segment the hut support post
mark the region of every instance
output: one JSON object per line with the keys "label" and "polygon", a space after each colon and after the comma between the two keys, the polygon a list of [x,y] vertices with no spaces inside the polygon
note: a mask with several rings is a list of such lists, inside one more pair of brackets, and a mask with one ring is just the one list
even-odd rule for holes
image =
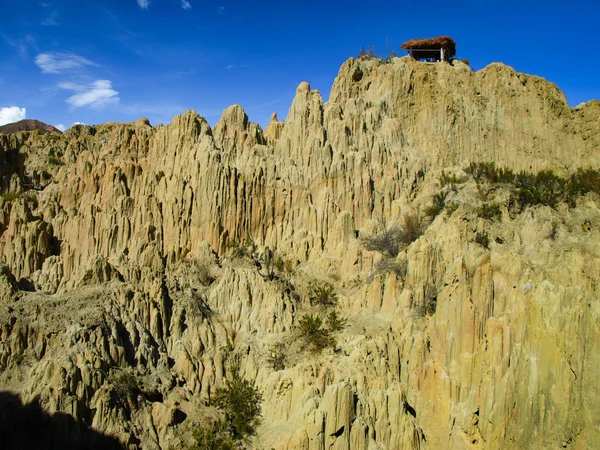
{"label": "hut support post", "polygon": [[441,61],[444,61],[444,51],[443,46],[440,51],[441,51]]}

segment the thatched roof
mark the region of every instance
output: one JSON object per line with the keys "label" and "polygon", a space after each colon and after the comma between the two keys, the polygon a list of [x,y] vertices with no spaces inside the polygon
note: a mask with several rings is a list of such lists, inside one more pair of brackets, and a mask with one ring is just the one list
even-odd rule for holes
{"label": "thatched roof", "polygon": [[405,50],[438,50],[443,47],[446,58],[453,58],[456,54],[456,42],[451,38],[447,36],[440,36],[440,37],[424,39],[414,39],[407,41],[402,44],[401,48]]}

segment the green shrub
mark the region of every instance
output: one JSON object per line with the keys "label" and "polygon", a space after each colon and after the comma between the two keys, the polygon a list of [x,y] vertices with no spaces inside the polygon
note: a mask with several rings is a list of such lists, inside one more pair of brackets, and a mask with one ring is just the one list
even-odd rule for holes
{"label": "green shrub", "polygon": [[576,198],[590,192],[594,192],[600,195],[600,173],[598,170],[590,169],[578,169],[578,171],[569,177],[566,192],[566,200],[570,207],[574,207],[576,203]]}
{"label": "green shrub", "polygon": [[323,327],[323,321],[319,315],[304,315],[301,319],[298,326],[299,333],[306,343],[311,347],[313,351],[320,351],[325,348],[334,345],[335,343],[328,330]]}
{"label": "green shrub", "polygon": [[448,175],[447,175],[443,170],[439,180],[440,186],[442,188],[449,185],[453,187],[454,187],[459,184],[463,184],[466,180],[465,178],[456,176],[456,174]]}
{"label": "green shrub", "polygon": [[446,192],[439,192],[434,195],[432,200],[432,204],[425,209],[425,213],[429,218],[432,221],[444,210],[448,193]]}
{"label": "green shrub", "polygon": [[231,379],[226,379],[224,388],[217,389],[211,403],[221,410],[224,414],[227,427],[231,436],[236,442],[255,434],[257,428],[261,421],[260,417],[261,413],[261,395],[251,382],[241,377],[237,368],[234,368],[231,373]]}
{"label": "green shrub", "polygon": [[466,173],[474,178],[476,182],[485,181],[492,183],[513,183],[515,176],[512,170],[503,168],[497,168],[493,162],[485,162],[473,163],[473,161],[465,171]]}
{"label": "green shrub", "polygon": [[326,306],[335,306],[337,303],[337,295],[335,292],[334,288],[330,283],[326,282],[320,282],[316,281],[310,283],[308,287],[309,291],[309,299],[311,305]]}
{"label": "green shrub", "polygon": [[327,327],[330,332],[337,332],[342,330],[346,326],[347,320],[343,318],[342,319],[334,309],[329,314],[327,318]]}
{"label": "green shrub", "polygon": [[192,435],[196,444],[190,448],[192,450],[234,450],[238,448],[229,431],[227,424],[222,421],[215,421],[199,427],[198,429],[194,430]]}
{"label": "green shrub", "polygon": [[445,208],[447,212],[448,216],[450,216],[457,210],[460,205],[459,202],[453,201],[451,202],[446,203]]}
{"label": "green shrub", "polygon": [[502,215],[502,211],[500,205],[496,203],[484,203],[477,211],[477,215],[487,220],[494,221],[500,219]]}
{"label": "green shrub", "polygon": [[519,204],[523,208],[529,206],[543,205],[555,208],[561,200],[566,187],[566,181],[548,170],[543,170],[534,175],[526,172],[522,172],[516,177],[515,184]]}

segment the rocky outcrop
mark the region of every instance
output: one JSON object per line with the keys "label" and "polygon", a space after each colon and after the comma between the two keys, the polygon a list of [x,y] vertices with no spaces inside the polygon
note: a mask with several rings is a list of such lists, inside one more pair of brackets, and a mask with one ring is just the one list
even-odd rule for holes
{"label": "rocky outcrop", "polygon": [[[0,388],[19,393],[24,403],[37,399],[49,413],[60,412],[119,439],[127,448],[168,448],[188,445],[197,423],[216,414],[207,401],[235,363],[245,377],[254,380],[262,395],[263,422],[251,445],[255,448],[299,449],[490,448],[586,448],[598,440],[599,399],[594,385],[600,345],[597,287],[600,271],[598,195],[577,198],[576,206],[536,207],[517,212],[509,205],[507,186],[484,187],[473,178],[444,190],[455,207],[427,223],[425,233],[381,266],[382,254],[364,249],[359,236],[375,233],[379,223],[402,224],[406,217],[423,217],[439,186],[441,170],[461,176],[469,162],[490,161],[516,171],[550,169],[566,174],[582,167],[600,168],[598,101],[571,109],[555,85],[496,63],[476,73],[460,62],[429,64],[401,58],[385,64],[372,59],[348,60],[341,68],[327,103],[306,83],[300,84],[285,123],[273,118],[263,133],[238,104],[226,109],[215,128],[191,110],[164,126],[151,127],[148,121],[71,128],[61,136],[36,133],[0,136],[2,195],[0,202]],[[307,349],[297,327],[304,314],[327,314],[334,308],[348,323],[334,334],[336,345],[315,354]],[[334,287],[338,306],[319,306],[310,300],[312,285],[325,282]],[[480,217],[477,209],[491,200],[502,205],[500,221]],[[484,234],[490,238],[486,247],[475,238]]]}

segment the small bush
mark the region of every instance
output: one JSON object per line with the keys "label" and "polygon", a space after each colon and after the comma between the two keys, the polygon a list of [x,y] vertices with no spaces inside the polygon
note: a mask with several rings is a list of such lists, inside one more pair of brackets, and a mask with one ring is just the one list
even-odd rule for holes
{"label": "small bush", "polygon": [[518,201],[522,208],[529,206],[543,205],[555,208],[560,201],[566,186],[565,180],[555,175],[552,171],[544,170],[534,175],[522,171],[516,178],[515,183]]}
{"label": "small bush", "polygon": [[361,49],[358,54],[357,58],[360,59],[381,59],[381,57],[375,52],[373,44],[369,44],[369,46],[365,48],[366,47],[361,47]]}
{"label": "small bush", "polygon": [[451,202],[446,203],[445,209],[446,209],[448,216],[452,215],[458,208],[460,206],[459,202],[453,201]]}
{"label": "small bush", "polygon": [[48,160],[48,164],[54,166],[61,165],[61,162],[54,156],[49,156]]}
{"label": "small bush", "polygon": [[361,236],[361,243],[366,250],[373,250],[392,258],[396,257],[398,253],[420,237],[423,233],[424,229],[423,221],[417,215],[409,214],[404,215],[404,223],[402,228],[395,226],[387,228],[384,219],[380,219],[379,224],[380,231],[373,235]]}
{"label": "small bush", "polygon": [[226,425],[233,440],[240,441],[247,437],[255,434],[257,428],[261,421],[260,417],[261,413],[261,395],[251,382],[241,377],[237,368],[233,368],[231,375],[231,379],[227,379],[225,387],[217,390],[211,403],[224,412]]}
{"label": "small bush", "polygon": [[432,284],[428,284],[424,286],[423,294],[423,298],[422,302],[418,303],[415,308],[415,316],[419,317],[430,316],[434,314],[437,308],[437,290]]}
{"label": "small bush", "polygon": [[285,369],[287,356],[285,351],[286,349],[286,345],[280,342],[272,346],[269,358],[268,359],[269,363],[272,365],[273,369],[278,371]]}
{"label": "small bush", "polygon": [[194,439],[195,443],[191,448],[191,450],[234,450],[238,448],[233,439],[225,422],[221,421],[215,421],[199,427],[198,429],[194,430],[192,435]]}
{"label": "small bush", "polygon": [[12,192],[10,191],[8,192],[2,193],[1,192],[0,197],[2,197],[4,201],[8,203],[12,202],[20,197],[23,193],[23,191],[16,192]]}
{"label": "small bush", "polygon": [[238,258],[243,258],[250,257],[254,249],[255,245],[253,239],[248,238],[243,241],[234,241],[229,244],[228,247],[231,251],[232,256]]}
{"label": "small bush", "polygon": [[503,168],[497,168],[493,162],[481,162],[479,163],[471,163],[465,172],[473,177],[476,182],[485,181],[492,183],[513,183],[515,176],[512,170]]}
{"label": "small bush", "polygon": [[334,288],[330,283],[326,282],[311,282],[309,285],[309,299],[311,305],[326,306],[326,307],[333,306],[337,305],[337,295],[335,292]]}
{"label": "small bush", "polygon": [[327,327],[330,332],[337,332],[342,330],[346,326],[347,320],[343,318],[342,319],[334,309],[329,314],[327,318]]}
{"label": "small bush", "polygon": [[477,211],[478,216],[487,220],[493,221],[498,220],[502,217],[502,213],[500,205],[493,203],[484,203]]}
{"label": "small bush", "polygon": [[212,275],[211,270],[210,263],[206,261],[197,261],[195,265],[196,270],[196,274],[199,282],[204,286],[209,286],[215,281],[215,277]]}
{"label": "small bush", "polygon": [[432,204],[425,209],[425,213],[429,218],[432,221],[444,210],[448,193],[446,192],[439,192],[434,195],[432,200]]}
{"label": "small bush", "polygon": [[206,319],[213,316],[213,311],[210,306],[206,301],[205,297],[196,290],[194,288],[192,291],[191,297],[189,300],[189,311],[191,316]]}
{"label": "small bush", "polygon": [[121,401],[131,396],[135,396],[141,392],[140,384],[138,378],[130,371],[123,369],[111,373],[107,379],[112,383],[114,392],[115,392]]}
{"label": "small bush", "polygon": [[466,179],[462,177],[457,177],[456,174],[448,175],[447,175],[443,170],[439,180],[440,186],[442,188],[449,185],[453,187],[454,187],[459,184],[463,184],[466,180]]}
{"label": "small bush", "polygon": [[489,248],[489,244],[490,242],[488,234],[485,232],[477,232],[475,238],[475,242],[480,245],[487,249]]}
{"label": "small bush", "polygon": [[300,320],[298,328],[301,336],[307,344],[311,347],[313,351],[320,351],[323,349],[334,345],[335,343],[328,330],[323,327],[323,321],[319,315],[304,315]]}
{"label": "small bush", "polygon": [[408,263],[406,259],[398,261],[394,258],[389,257],[385,257],[376,263],[373,269],[373,272],[371,278],[371,282],[373,277],[381,274],[392,273],[396,274],[399,278],[404,279],[406,276]]}

